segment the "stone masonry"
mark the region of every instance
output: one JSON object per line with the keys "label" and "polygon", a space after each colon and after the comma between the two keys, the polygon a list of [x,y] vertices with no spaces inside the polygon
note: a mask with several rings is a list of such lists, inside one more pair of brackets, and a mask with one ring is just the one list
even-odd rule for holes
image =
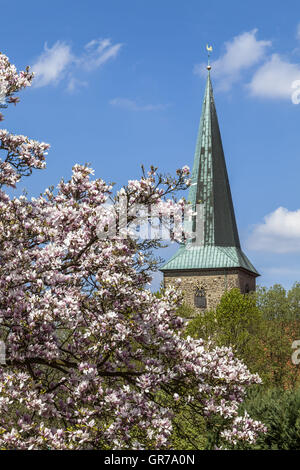
{"label": "stone masonry", "polygon": [[181,279],[180,289],[184,292],[185,303],[200,312],[203,308],[196,308],[194,302],[194,297],[197,289],[203,289],[206,299],[206,309],[210,310],[216,307],[225,291],[235,288],[239,288],[243,294],[255,290],[255,276],[251,275],[246,271],[240,269],[226,270],[223,269],[219,270],[210,269],[212,270],[191,271],[169,272],[164,275],[164,283],[165,287],[172,285],[174,285],[174,281],[179,278]]}

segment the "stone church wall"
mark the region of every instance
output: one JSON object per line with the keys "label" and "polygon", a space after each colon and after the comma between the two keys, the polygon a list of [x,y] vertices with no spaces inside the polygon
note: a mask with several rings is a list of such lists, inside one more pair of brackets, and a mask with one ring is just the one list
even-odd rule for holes
{"label": "stone church wall", "polygon": [[[219,302],[224,292],[233,288],[239,288],[243,292],[254,290],[255,290],[255,277],[250,275],[243,271],[238,269],[234,270],[226,270],[201,270],[201,275],[198,271],[164,273],[164,283],[165,287],[169,286],[174,284],[175,279],[181,278],[181,289],[184,293],[185,303],[191,307],[195,307],[194,302],[194,298],[197,288],[204,289],[206,297],[206,309],[214,309]],[[201,311],[201,308],[195,309]]]}

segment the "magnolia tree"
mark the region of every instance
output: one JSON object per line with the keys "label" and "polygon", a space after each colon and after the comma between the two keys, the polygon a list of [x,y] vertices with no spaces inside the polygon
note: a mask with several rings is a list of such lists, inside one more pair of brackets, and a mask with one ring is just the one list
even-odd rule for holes
{"label": "magnolia tree", "polygon": [[[230,349],[214,347],[211,343],[183,337],[183,322],[176,313],[182,299],[178,287],[170,288],[159,298],[146,289],[153,266],[151,250],[160,244],[158,239],[140,240],[132,234],[133,207],[137,205],[159,209],[161,216],[183,205],[171,199],[162,204],[168,194],[187,185],[187,166],[177,172],[176,179],[161,175],[153,168],[138,181],[131,181],[113,197],[112,186],[99,179],[94,179],[90,167],[75,165],[70,182],[61,181],[56,190],[48,189],[39,198],[9,197],[4,187],[14,187],[21,177],[45,166],[46,144],[0,130],[0,308],[2,339],[6,347],[6,360],[0,367],[0,449],[169,449],[173,423],[179,406],[187,406],[204,418],[208,429],[216,429],[215,445],[227,447],[246,441],[254,442],[258,433],[265,431],[264,426],[247,415],[239,416],[238,409],[248,385],[261,382],[259,377],[250,373],[244,364],[235,358]],[[5,55],[0,54],[0,90],[3,107],[18,101],[14,94],[30,84],[33,77],[28,69],[18,74]],[[109,207],[109,203],[116,207],[118,232],[111,235],[109,228],[113,212]],[[125,200],[127,225],[121,222],[125,210],[118,210]]]}

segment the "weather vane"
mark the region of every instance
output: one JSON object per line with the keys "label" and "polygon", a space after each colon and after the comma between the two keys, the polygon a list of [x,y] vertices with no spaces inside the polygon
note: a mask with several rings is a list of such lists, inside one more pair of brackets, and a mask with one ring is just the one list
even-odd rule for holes
{"label": "weather vane", "polygon": [[211,53],[213,49],[211,45],[209,46],[207,43],[206,48],[208,55],[208,63],[207,67],[206,67],[209,72],[211,70],[210,61],[210,53]]}

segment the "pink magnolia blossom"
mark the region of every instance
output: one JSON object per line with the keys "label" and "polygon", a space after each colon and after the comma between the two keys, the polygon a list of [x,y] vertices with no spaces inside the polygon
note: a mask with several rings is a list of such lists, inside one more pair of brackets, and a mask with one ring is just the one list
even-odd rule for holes
{"label": "pink magnolia blossom", "polygon": [[[261,381],[227,348],[220,348],[203,341],[183,337],[184,323],[176,312],[182,298],[178,287],[170,288],[159,298],[145,288],[150,279],[149,271],[154,267],[149,251],[159,245],[159,240],[138,241],[129,237],[97,237],[99,226],[105,228],[110,218],[104,209],[110,197],[117,207],[121,197],[126,197],[129,223],[132,204],[144,204],[156,207],[163,216],[183,204],[170,201],[164,206],[161,201],[174,190],[186,188],[187,166],[178,171],[177,178],[157,174],[154,167],[139,180],[133,180],[113,198],[111,185],[100,179],[93,179],[93,172],[88,166],[74,165],[71,180],[60,182],[56,191],[48,189],[38,198],[11,198],[2,190],[0,194],[0,299],[1,333],[6,345],[6,364],[0,364],[0,449],[119,449],[169,448],[174,415],[179,404],[191,406],[209,422],[215,415],[223,421],[223,440],[232,443],[242,440],[254,441],[257,433],[264,430],[261,424],[238,416],[238,408],[244,397],[247,386]],[[0,185],[13,186],[34,168],[43,168],[47,145],[0,130],[0,150],[8,154],[0,164]],[[6,96],[30,84],[32,76],[28,71],[18,74],[5,56],[0,53],[0,82]]]}

